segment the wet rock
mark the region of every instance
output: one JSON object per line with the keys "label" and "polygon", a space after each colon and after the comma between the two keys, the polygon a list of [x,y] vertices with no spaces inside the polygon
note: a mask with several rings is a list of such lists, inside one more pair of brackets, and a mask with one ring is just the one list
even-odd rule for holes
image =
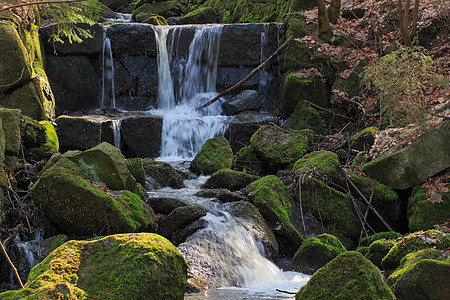
{"label": "wet rock", "polygon": [[0,109],[0,117],[2,120],[2,126],[4,134],[5,142],[5,153],[12,155],[18,155],[20,150],[21,136],[20,129],[21,115],[21,111],[17,109]]}
{"label": "wet rock", "polygon": [[182,176],[176,172],[174,168],[170,164],[163,162],[157,161],[147,158],[143,158],[143,167],[145,171],[146,176],[150,177],[159,187],[166,187],[168,186],[177,189],[181,189],[184,185]]}
{"label": "wet rock", "polygon": [[65,56],[70,55],[89,55],[102,54],[103,44],[103,33],[104,29],[102,25],[98,23],[91,25],[84,23],[77,23],[76,26],[84,30],[88,30],[93,37],[91,38],[85,38],[81,37],[82,42],[70,42],[67,37],[61,37],[64,43],[55,41],[55,42],[49,40],[52,33],[56,30],[55,27],[59,25],[51,25],[43,27],[40,31],[41,42],[42,42],[46,53],[55,55],[55,50],[57,55],[61,55]]}
{"label": "wet rock", "polygon": [[366,151],[368,152],[372,147],[374,143],[375,139],[375,135],[378,130],[376,127],[369,127],[360,131],[351,137],[350,141],[351,143],[352,148],[353,148],[360,151]]}
{"label": "wet rock", "polygon": [[0,99],[0,105],[6,108],[17,109],[21,110],[22,114],[30,117],[36,120],[46,120],[45,110],[37,93],[35,87],[34,83],[31,82],[15,90],[11,93]]}
{"label": "wet rock", "polygon": [[129,191],[123,191],[106,193],[98,187],[91,184],[84,172],[68,159],[62,158],[44,173],[34,185],[30,191],[30,196],[37,205],[42,205],[44,214],[64,231],[80,235],[88,235],[127,232],[133,232],[141,230],[147,231],[154,229],[154,213],[137,195]]}
{"label": "wet rock", "polygon": [[420,184],[430,177],[450,167],[450,120],[446,120],[435,127],[427,130],[423,135],[407,147],[395,152],[376,159],[368,163],[363,166],[363,171],[372,178],[384,184],[393,188],[402,190]]}
{"label": "wet rock", "polygon": [[114,55],[118,56],[118,57],[127,55],[132,56],[143,56],[156,57],[156,45],[155,34],[150,24],[134,24],[130,27],[129,24],[123,24],[117,23],[108,27],[107,34],[111,41],[111,46],[114,51]]}
{"label": "wet rock", "polygon": [[390,299],[396,299],[384,280],[380,270],[369,261],[364,258],[361,254],[355,251],[349,251],[340,255],[315,273],[308,282],[296,295],[296,299]]}
{"label": "wet rock", "polygon": [[133,117],[129,117],[122,120],[121,129],[123,151],[127,156],[144,158],[151,157],[157,157],[160,155],[162,126],[163,120],[161,116],[137,116]]}
{"label": "wet rock", "polygon": [[[216,86],[217,90],[224,90],[234,85],[251,73],[254,68],[252,67],[247,67],[243,66],[239,67],[228,67],[219,65],[217,73],[217,77]],[[242,84],[241,89],[258,89],[260,81],[259,73],[256,74],[246,82]],[[220,64],[221,59],[218,63]],[[239,91],[239,89],[236,90]]]}
{"label": "wet rock", "polygon": [[400,233],[392,231],[387,231],[389,232],[379,232],[375,234],[362,238],[360,244],[362,246],[369,246],[374,242],[378,240],[395,240],[403,235],[400,234]]}
{"label": "wet rock", "polygon": [[206,24],[217,23],[218,20],[216,11],[212,8],[210,7],[202,7],[204,8],[199,8],[189,13],[182,17],[178,20],[177,24],[181,25],[184,24]]}
{"label": "wet rock", "polygon": [[238,113],[233,119],[229,125],[228,129],[225,134],[225,136],[229,142],[233,152],[236,152],[244,146],[249,145],[252,135],[263,125],[274,124],[278,124],[278,118],[275,116],[266,113],[262,113],[250,111],[246,112]]}
{"label": "wet rock", "polygon": [[259,96],[257,92],[253,90],[245,90],[222,104],[222,110],[225,115],[234,115],[239,112],[250,110],[251,111],[259,111],[262,105],[262,100]]}
{"label": "wet rock", "polygon": [[239,190],[247,186],[252,182],[258,179],[258,176],[253,175],[246,173],[232,170],[228,169],[222,169],[212,174],[210,178],[204,183],[204,188],[224,188],[233,191]]}
{"label": "wet rock", "polygon": [[322,234],[314,238],[305,239],[293,258],[292,263],[292,267],[295,271],[307,274],[312,274],[342,253],[346,252],[345,248],[339,240],[339,239],[332,235],[326,234]]}
{"label": "wet rock", "polygon": [[200,150],[194,158],[191,163],[190,167],[191,171],[197,174],[211,174],[216,172],[224,168],[231,168],[233,164],[233,153],[231,148],[227,140],[223,137],[217,137],[208,140],[203,144]]}
{"label": "wet rock", "polygon": [[[56,292],[63,299],[79,299],[88,297],[118,299],[183,299],[187,276],[188,265],[175,247],[163,237],[149,233],[137,233],[135,234],[121,234],[99,238],[90,241],[72,240],[59,247],[54,251],[40,264],[33,269],[29,276],[24,289],[17,291],[10,291],[0,294],[0,298],[4,297],[8,299],[53,299]],[[65,266],[62,270],[61,265]]]}
{"label": "wet rock", "polygon": [[13,23],[2,23],[0,26],[0,65],[2,66],[0,70],[0,94],[13,87],[20,85],[26,81],[31,79],[32,75],[32,69],[29,56],[25,47]]}
{"label": "wet rock", "polygon": [[163,197],[150,197],[148,201],[148,203],[156,213],[169,214],[174,210],[179,207],[187,206],[187,204],[180,200],[175,198]]}
{"label": "wet rock", "polygon": [[46,60],[47,72],[52,90],[55,96],[56,114],[58,115],[76,112],[88,112],[92,110],[100,108],[101,102],[101,88],[100,77],[95,71],[89,60],[86,56],[52,56],[48,55]]}
{"label": "wet rock", "polygon": [[193,205],[189,205],[176,208],[165,218],[159,222],[158,227],[158,233],[167,238],[172,240],[172,235],[178,230],[179,230],[202,217],[206,215],[206,210],[198,206]]}

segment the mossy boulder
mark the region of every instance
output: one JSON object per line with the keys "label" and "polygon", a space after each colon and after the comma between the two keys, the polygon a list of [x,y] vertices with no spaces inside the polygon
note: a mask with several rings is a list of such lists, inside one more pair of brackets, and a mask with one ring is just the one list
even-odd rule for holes
{"label": "mossy boulder", "polygon": [[346,252],[345,248],[339,240],[339,239],[332,235],[326,234],[322,234],[314,238],[305,239],[293,258],[292,263],[292,267],[295,271],[307,274],[312,274],[342,253]]}
{"label": "mossy boulder", "polygon": [[136,3],[136,8],[132,13],[134,17],[140,13],[145,12],[154,14],[162,16],[165,18],[181,15],[182,11],[182,7],[178,1],[156,1],[148,0],[137,0]]}
{"label": "mossy boulder", "polygon": [[191,163],[190,168],[194,173],[199,174],[212,174],[224,168],[231,168],[233,164],[233,160],[234,158],[232,150],[225,137],[218,137],[207,140],[203,145],[200,150],[194,158]]}
{"label": "mossy boulder", "polygon": [[187,206],[187,204],[181,200],[177,199],[178,198],[162,197],[150,197],[147,203],[151,206],[155,213],[169,214],[178,207]]}
{"label": "mossy boulder", "polygon": [[442,121],[438,126],[429,129],[419,138],[407,147],[395,152],[376,159],[368,163],[363,166],[363,171],[372,178],[395,189],[406,189],[417,185],[423,182],[430,177],[450,167],[450,120]]}
{"label": "mossy boulder", "polygon": [[327,128],[326,124],[324,119],[318,111],[309,105],[303,100],[299,100],[296,107],[294,111],[287,120],[287,124],[291,129],[295,130],[308,129],[312,130],[316,133],[320,134],[324,134],[326,132]]}
{"label": "mossy boulder", "polygon": [[338,184],[343,183],[342,177],[340,169],[340,165],[339,160],[337,154],[329,151],[322,150],[320,151],[315,151],[307,154],[295,162],[293,168],[293,172],[295,176],[299,178],[303,176],[311,176]]}
{"label": "mossy boulder", "polygon": [[177,24],[204,24],[217,23],[217,18],[218,20],[217,14],[214,8],[208,7],[203,7],[192,11],[184,16],[179,20],[178,20]]}
{"label": "mossy boulder", "polygon": [[6,157],[5,152],[6,144],[5,139],[5,135],[2,126],[2,120],[0,117],[0,163],[4,164],[2,163],[4,162]]}
{"label": "mossy boulder", "polygon": [[385,269],[389,270],[397,268],[400,264],[402,258],[408,254],[416,251],[424,249],[433,248],[442,250],[450,247],[450,234],[435,230],[431,230],[424,232],[415,232],[403,237],[394,245],[383,259],[380,265]]}
{"label": "mossy boulder", "polygon": [[237,167],[241,167],[241,168],[253,173],[253,174],[258,175],[260,174],[263,168],[263,164],[260,159],[259,159],[255,150],[253,146],[249,145],[249,146],[241,148],[236,155],[236,159],[235,164]]}
{"label": "mossy boulder", "polygon": [[0,99],[0,105],[7,108],[16,109],[21,109],[22,114],[30,117],[36,120],[46,120],[46,113],[40,98],[33,82],[29,83],[15,90],[11,93]]}
{"label": "mossy boulder", "polygon": [[0,25],[0,65],[2,66],[0,69],[0,94],[11,88],[19,85],[31,79],[32,75],[32,68],[29,55],[13,23],[7,22],[2,22]]}
{"label": "mossy boulder", "polygon": [[2,120],[2,127],[4,132],[5,140],[5,153],[12,155],[18,155],[20,150],[21,136],[20,128],[21,120],[21,111],[18,109],[4,109],[0,108],[0,117]]}
{"label": "mossy boulder", "polygon": [[383,258],[387,255],[390,250],[395,244],[396,243],[392,240],[387,240],[381,239],[383,240],[378,240],[370,244],[368,251],[365,255],[365,257],[371,261],[374,264],[379,267],[381,266],[381,262]]}
{"label": "mossy boulder", "polygon": [[348,97],[353,97],[359,95],[362,89],[361,87],[360,80],[361,75],[364,69],[368,64],[368,59],[364,58],[362,58],[354,68],[351,73],[349,77],[345,79],[339,78],[333,87],[333,88],[337,88],[346,93]]}
{"label": "mossy boulder", "polygon": [[450,277],[447,275],[450,274],[450,259],[445,258],[442,251],[431,249],[426,249],[409,254],[403,259],[400,266],[388,279],[394,284],[390,287],[398,299],[434,299],[432,300],[446,299],[450,293]]}
{"label": "mossy boulder", "polygon": [[154,181],[154,184],[160,187],[167,187],[167,186],[178,189],[184,187],[182,176],[176,172],[174,168],[168,163],[158,161],[148,158],[144,158],[142,161],[146,177],[147,176]]}
{"label": "mossy boulder", "polygon": [[316,272],[311,278],[306,285],[302,287],[296,295],[296,300],[313,299],[391,299],[396,299],[394,295],[385,282],[380,270],[358,252],[354,251],[349,251],[340,255]]}
{"label": "mossy boulder", "polygon": [[258,157],[272,169],[276,170],[283,169],[292,164],[303,156],[308,150],[312,137],[312,131],[308,130],[295,131],[287,131],[273,125],[263,125],[251,138],[250,143],[256,152]]}
{"label": "mossy boulder", "polygon": [[46,121],[42,121],[38,122],[29,118],[25,117],[21,120],[21,132],[22,144],[25,148],[26,152],[25,155],[27,159],[29,158],[33,160],[37,161],[50,158],[53,154],[58,153],[59,149],[59,143],[57,135],[54,126],[50,122]]}
{"label": "mossy boulder", "polygon": [[392,231],[387,231],[389,232],[381,232],[362,238],[360,244],[362,246],[369,246],[374,242],[378,240],[395,240],[403,235],[400,234],[400,233]]}
{"label": "mossy boulder", "polygon": [[244,172],[236,171],[229,169],[222,169],[212,174],[210,178],[204,183],[204,188],[224,188],[233,191],[239,190],[246,187],[251,183],[259,178],[258,176],[252,175]]}
{"label": "mossy boulder", "polygon": [[258,180],[250,184],[247,188],[246,192],[250,201],[261,213],[261,214],[271,227],[277,237],[281,242],[286,241],[290,242],[289,246],[293,248],[293,252],[297,251],[303,241],[303,237],[292,223],[293,217],[293,199],[286,187],[280,179],[273,175],[269,175]]}
{"label": "mossy boulder", "polygon": [[46,216],[60,227],[64,231],[81,235],[88,235],[126,232],[147,231],[154,230],[154,213],[137,195],[129,191],[115,191],[108,190],[103,186],[94,186],[79,167],[68,159],[62,158],[50,168],[46,170],[30,190],[30,197],[39,205]]}
{"label": "mossy boulder", "polygon": [[375,135],[378,130],[378,128],[374,127],[368,127],[358,132],[358,133],[352,136],[350,140],[352,148],[357,150],[360,151],[369,151],[373,145],[375,140]]}
{"label": "mossy boulder", "polygon": [[183,299],[184,292],[187,279],[187,265],[183,257],[173,245],[166,239],[158,235],[149,233],[136,233],[132,234],[119,234],[96,239],[89,241],[69,241],[56,249],[31,271],[24,289],[0,295],[0,299],[94,299]]}
{"label": "mossy boulder", "polygon": [[[408,205],[408,217],[409,229],[412,231],[425,230],[432,229],[434,225],[438,225],[447,220],[450,215],[450,192],[442,192],[440,193],[436,191],[436,197],[441,197],[434,200],[426,195],[428,190],[418,187],[413,190],[412,196],[409,198]],[[450,183],[443,183],[446,188],[450,188]]]}
{"label": "mossy boulder", "polygon": [[146,186],[146,176],[142,160],[141,158],[130,158],[132,159],[127,159],[127,167],[131,174],[136,180],[136,181],[144,187]]}

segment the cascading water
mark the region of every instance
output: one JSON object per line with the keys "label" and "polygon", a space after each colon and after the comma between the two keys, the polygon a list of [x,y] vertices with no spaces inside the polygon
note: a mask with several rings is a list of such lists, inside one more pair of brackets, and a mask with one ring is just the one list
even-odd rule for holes
{"label": "cascading water", "polygon": [[114,137],[114,146],[119,149],[121,149],[121,125],[122,119],[114,119],[116,120],[112,120],[112,125]]}
{"label": "cascading water", "polygon": [[[181,33],[183,26],[155,26],[154,30],[157,41],[159,82],[158,87],[158,109],[150,113],[163,115],[161,156],[164,160],[192,158],[200,149],[204,142],[208,139],[216,136],[223,135],[228,125],[229,117],[220,116],[221,110],[219,101],[202,111],[196,111],[197,107],[216,96],[217,61],[219,56],[221,25],[195,26],[196,31],[189,47],[189,56],[185,59],[178,57],[178,45],[176,35]],[[173,69],[179,74],[178,91],[174,91]]]}
{"label": "cascading water", "polygon": [[114,65],[112,53],[111,42],[107,35],[107,27],[103,34],[103,40],[102,73],[102,90],[101,109],[116,108],[115,94],[114,73]]}

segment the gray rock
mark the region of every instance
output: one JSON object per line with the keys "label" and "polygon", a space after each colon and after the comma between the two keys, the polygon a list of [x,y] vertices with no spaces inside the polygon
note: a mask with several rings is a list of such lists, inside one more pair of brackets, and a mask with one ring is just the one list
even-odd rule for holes
{"label": "gray rock", "polygon": [[121,130],[123,150],[126,155],[133,157],[157,157],[160,155],[161,141],[161,135],[163,122],[163,118],[159,116],[136,116],[127,118],[122,121]]}
{"label": "gray rock", "polygon": [[4,133],[5,147],[5,153],[12,155],[18,155],[20,150],[21,136],[20,130],[21,112],[19,109],[0,109],[0,117],[2,120],[2,128]]}
{"label": "gray rock", "polygon": [[[217,90],[224,90],[234,85],[247,76],[255,68],[251,67],[223,67],[219,66],[217,74],[217,83],[216,81]],[[242,88],[251,89],[257,89],[260,81],[259,74],[257,74],[241,85]]]}
{"label": "gray rock", "polygon": [[159,222],[157,233],[169,239],[172,239],[172,234],[193,222],[206,215],[206,210],[198,206],[190,205],[188,206],[179,207],[175,209],[165,218]]}
{"label": "gray rock", "polygon": [[151,25],[147,24],[126,24],[119,23],[111,25],[107,29],[107,35],[110,39],[112,48],[115,56],[122,56],[126,55],[135,56],[143,56],[156,57],[156,44],[155,35]]}
{"label": "gray rock", "polygon": [[234,115],[240,112],[245,111],[259,111],[262,105],[262,100],[258,95],[257,91],[251,90],[245,90],[232,98],[232,99],[223,103],[222,106],[223,113],[226,115]]}
{"label": "gray rock", "polygon": [[156,183],[158,187],[165,187],[169,186],[173,188],[178,189],[183,187],[183,179],[181,175],[168,163],[152,160],[154,159],[144,158],[142,162],[143,162],[143,167],[145,171],[146,176]]}
{"label": "gray rock", "polygon": [[187,206],[187,204],[180,200],[175,198],[163,197],[158,197],[154,198],[150,197],[148,201],[148,203],[156,213],[170,214],[172,211],[179,207]]}
{"label": "gray rock", "polygon": [[278,124],[278,118],[275,116],[266,113],[262,113],[250,111],[246,112],[242,112],[235,116],[231,122],[228,129],[225,134],[226,139],[228,140],[231,147],[234,153],[238,151],[243,147],[249,144],[251,136],[263,125],[274,124]]}

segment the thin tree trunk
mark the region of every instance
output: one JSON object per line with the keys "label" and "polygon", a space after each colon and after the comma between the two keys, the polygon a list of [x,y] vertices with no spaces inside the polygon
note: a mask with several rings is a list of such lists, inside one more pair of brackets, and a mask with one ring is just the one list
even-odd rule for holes
{"label": "thin tree trunk", "polygon": [[331,0],[331,1],[330,5],[328,9],[328,13],[329,21],[332,23],[336,23],[338,19],[340,13],[341,5],[341,0]]}
{"label": "thin tree trunk", "polygon": [[324,1],[325,0],[316,0],[316,1],[318,8],[318,16],[319,30],[319,34],[324,33],[331,32],[331,27],[326,7]]}
{"label": "thin tree trunk", "polygon": [[409,24],[409,0],[404,0],[405,2],[404,1],[403,20],[403,24],[405,35],[403,38],[403,40],[406,46],[410,46],[410,40],[408,24]]}
{"label": "thin tree trunk", "polygon": [[419,4],[419,0],[415,0],[413,12],[412,21],[412,26],[410,35],[410,39],[412,39],[416,37],[417,35],[417,28],[418,16]]}

